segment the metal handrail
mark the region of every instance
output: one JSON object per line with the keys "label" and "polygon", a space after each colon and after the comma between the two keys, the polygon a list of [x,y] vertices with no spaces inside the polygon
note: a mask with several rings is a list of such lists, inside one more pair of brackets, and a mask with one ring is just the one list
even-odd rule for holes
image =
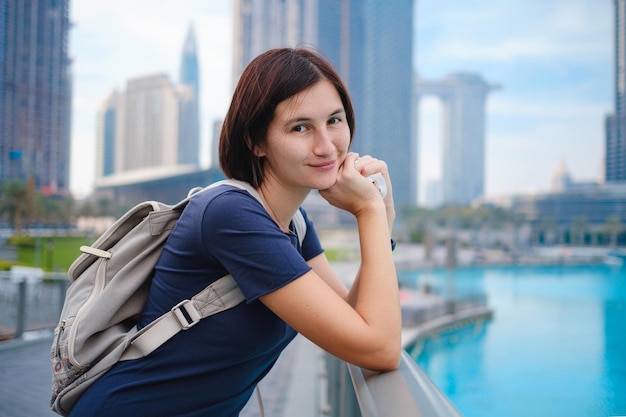
{"label": "metal handrail", "polygon": [[434,384],[407,353],[403,350],[400,364],[397,370],[383,373],[374,373],[352,365],[347,365],[351,376],[362,417],[383,417],[387,416],[404,417],[426,416],[435,417],[461,417],[460,413],[449,400]]}
{"label": "metal handrail", "polygon": [[328,393],[325,415],[336,417],[414,417],[418,416],[441,417],[463,417],[460,413],[445,395],[435,385],[407,352],[403,350],[399,367],[395,371],[385,372],[372,372],[353,365],[348,364],[326,353],[326,373]]}

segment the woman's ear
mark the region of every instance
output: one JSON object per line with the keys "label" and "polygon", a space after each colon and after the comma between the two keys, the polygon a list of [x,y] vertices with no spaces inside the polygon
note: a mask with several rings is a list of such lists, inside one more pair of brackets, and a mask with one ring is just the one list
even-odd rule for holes
{"label": "woman's ear", "polygon": [[255,145],[254,148],[254,155],[258,158],[264,157],[266,155],[264,149],[260,146],[262,145]]}

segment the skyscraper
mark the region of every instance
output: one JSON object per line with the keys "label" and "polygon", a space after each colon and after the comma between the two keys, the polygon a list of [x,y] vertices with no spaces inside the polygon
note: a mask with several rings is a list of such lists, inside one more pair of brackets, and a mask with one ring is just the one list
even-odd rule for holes
{"label": "skyscraper", "polygon": [[309,16],[304,20],[301,11],[301,6],[308,0],[234,0],[234,9],[233,76],[233,83],[236,84],[241,74],[249,62],[255,57],[268,49],[290,45],[295,45],[303,40],[303,25],[311,25],[310,20],[314,16]]}
{"label": "skyscraper", "polygon": [[480,75],[465,73],[457,73],[449,76],[443,81],[416,80],[416,96],[435,95],[442,101],[444,113],[442,174],[442,204],[465,205],[484,194],[485,176],[485,111],[487,95],[491,91],[500,87],[488,84]]}
{"label": "skyscraper", "polygon": [[166,74],[156,74],[127,80],[126,92],[120,93],[114,91],[103,103],[98,113],[98,151],[96,179],[111,175],[146,168],[179,165],[179,110],[182,103],[189,100],[193,94],[190,86],[173,84]]}
{"label": "skyscraper", "polygon": [[[342,0],[339,22],[341,41],[332,38],[331,31],[319,31],[322,49],[340,57],[339,61],[334,63],[347,81],[355,106],[357,125],[352,149],[361,154],[369,154],[386,161],[393,180],[395,202],[399,206],[417,204],[417,182],[416,115],[412,106],[413,70],[413,0],[372,0],[354,1]],[[319,19],[320,24],[326,24],[332,19],[331,8],[328,4],[320,4]],[[334,46],[339,49],[338,53],[332,50]]]}
{"label": "skyscraper", "polygon": [[614,113],[606,117],[605,128],[606,141],[605,152],[605,182],[621,182],[626,181],[626,0],[614,0],[615,11],[614,20],[614,93],[615,106]]}
{"label": "skyscraper", "polygon": [[413,0],[364,0],[360,1],[338,0],[272,0],[268,2],[257,0],[236,0],[235,5],[235,49],[233,68],[235,81],[245,66],[255,56],[272,47],[309,45],[318,48],[335,66],[348,86],[355,108],[357,122],[353,150],[362,154],[370,154],[387,162],[393,179],[395,202],[399,206],[417,203],[417,156],[415,130],[415,117],[412,105],[413,22]]}
{"label": "skyscraper", "polygon": [[96,178],[112,175],[121,170],[120,164],[122,160],[123,144],[124,111],[125,95],[115,89],[106,100],[102,103],[98,112],[97,120],[96,157]]}
{"label": "skyscraper", "polygon": [[183,48],[180,70],[179,83],[190,87],[191,93],[191,97],[187,100],[181,101],[179,112],[179,121],[178,164],[188,164],[199,165],[200,161],[200,124],[199,120],[200,108],[200,91],[199,68],[195,33],[193,25],[190,25]]}
{"label": "skyscraper", "polygon": [[0,2],[0,180],[33,178],[36,187],[43,192],[67,192],[69,187],[71,91],[71,63],[68,56],[69,0],[5,0]]}

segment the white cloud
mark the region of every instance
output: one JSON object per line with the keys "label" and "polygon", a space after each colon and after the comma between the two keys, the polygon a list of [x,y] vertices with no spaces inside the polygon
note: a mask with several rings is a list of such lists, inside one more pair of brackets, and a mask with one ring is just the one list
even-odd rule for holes
{"label": "white cloud", "polygon": [[504,2],[497,0],[487,0],[479,2],[469,2],[457,0],[446,0],[439,2],[419,2],[417,20],[418,24],[417,39],[418,67],[444,67],[446,63],[456,65],[466,61],[470,67],[481,61],[483,65],[516,61],[551,60],[555,61],[581,63],[601,57],[608,57],[612,48],[610,31],[612,11],[611,1],[583,0],[556,0],[546,1],[508,0]]}
{"label": "white cloud", "polygon": [[551,60],[588,61],[591,57],[602,54],[608,54],[610,50],[607,44],[594,39],[580,41],[571,39],[550,39],[545,36],[535,35],[496,39],[482,43],[468,42],[462,39],[456,39],[440,46],[434,55],[433,59],[444,59],[506,62],[533,59],[543,60],[547,58]]}
{"label": "white cloud", "polygon": [[602,119],[609,111],[610,107],[609,103],[604,104],[600,104],[588,101],[576,100],[566,97],[548,97],[542,100],[530,100],[522,98],[496,94],[488,100],[488,106],[489,117],[510,116],[525,118],[530,117],[542,119],[559,120],[577,120],[583,123],[590,119]]}

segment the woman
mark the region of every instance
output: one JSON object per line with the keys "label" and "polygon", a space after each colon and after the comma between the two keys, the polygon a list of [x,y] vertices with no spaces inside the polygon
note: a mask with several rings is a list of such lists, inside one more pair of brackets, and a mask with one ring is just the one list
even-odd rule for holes
{"label": "woman", "polygon": [[[231,309],[200,321],[196,326],[179,333],[145,358],[119,362],[86,391],[73,410],[71,416],[237,416],[258,383],[269,371],[284,348],[298,332],[332,354],[348,362],[373,370],[393,370],[399,365],[401,322],[397,283],[390,243],[391,228],[395,215],[388,171],[384,161],[348,152],[354,130],[353,108],[346,89],[331,65],[307,49],[284,49],[271,50],[254,59],[243,73],[237,87],[220,136],[220,164],[226,176],[250,183],[258,191],[262,204],[245,191],[225,185],[198,194],[188,204],[166,244],[158,262],[147,305],[138,326],[143,327],[183,299],[191,297],[214,280],[231,273],[247,300]],[[340,282],[324,254],[312,223],[301,210],[308,227],[301,245],[291,220],[311,189],[317,189],[330,204],[354,214],[358,227],[362,263],[350,291]],[[384,199],[367,177],[378,172],[384,177],[389,191]]]}

